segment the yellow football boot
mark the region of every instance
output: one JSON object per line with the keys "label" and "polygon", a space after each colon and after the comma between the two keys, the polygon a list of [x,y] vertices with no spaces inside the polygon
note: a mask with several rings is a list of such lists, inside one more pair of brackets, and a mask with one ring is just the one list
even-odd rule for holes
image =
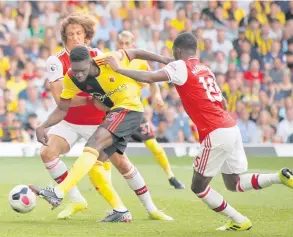
{"label": "yellow football boot", "polygon": [[171,217],[162,212],[163,211],[158,210],[154,212],[150,212],[149,215],[149,219],[156,220],[171,221],[175,220]]}
{"label": "yellow football boot", "polygon": [[292,170],[291,170],[287,168],[284,168],[280,170],[279,173],[280,180],[281,180],[283,184],[290,188],[293,188],[293,174]]}
{"label": "yellow football boot", "polygon": [[236,223],[231,220],[225,224],[225,225],[218,228],[217,229],[217,230],[222,231],[246,231],[251,229],[252,228],[252,224],[250,220],[248,219],[246,219],[245,222],[241,223],[242,224]]}
{"label": "yellow football boot", "polygon": [[76,213],[82,211],[86,210],[88,206],[87,202],[70,202],[64,209],[63,211],[59,213],[57,219],[61,220],[63,219],[67,219],[69,218]]}

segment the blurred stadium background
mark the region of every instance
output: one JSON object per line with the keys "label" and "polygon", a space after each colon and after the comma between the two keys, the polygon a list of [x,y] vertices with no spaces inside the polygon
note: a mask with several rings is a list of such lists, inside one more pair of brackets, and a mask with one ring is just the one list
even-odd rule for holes
{"label": "blurred stadium background", "polygon": [[[0,142],[36,142],[35,131],[38,124],[45,119],[55,106],[47,81],[45,62],[48,56],[58,52],[62,47],[59,31],[62,19],[70,13],[76,11],[90,14],[97,19],[96,33],[91,45],[105,52],[116,50],[116,35],[123,30],[129,30],[134,33],[137,47],[148,49],[167,56],[171,56],[172,43],[177,34],[184,31],[192,32],[197,36],[199,44],[198,57],[215,72],[216,78],[227,100],[230,113],[238,122],[244,143],[265,144],[293,143],[293,102],[292,98],[293,64],[293,1],[199,1],[195,2],[169,1],[33,1],[0,1]],[[148,88],[142,91],[142,99],[146,107],[145,117],[152,125],[160,142],[171,143],[193,142],[198,140],[196,129],[185,113],[175,89],[172,85],[161,83],[161,91],[167,106],[157,109],[150,100]],[[152,68],[157,69],[164,65],[152,64]]]}

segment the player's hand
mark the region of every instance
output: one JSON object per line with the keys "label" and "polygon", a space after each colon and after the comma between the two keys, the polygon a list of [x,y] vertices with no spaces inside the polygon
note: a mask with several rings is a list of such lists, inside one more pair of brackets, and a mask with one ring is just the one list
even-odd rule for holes
{"label": "player's hand", "polygon": [[45,146],[48,146],[48,142],[49,138],[48,139],[47,131],[43,128],[45,127],[40,126],[38,127],[37,127],[36,131],[37,141],[41,143]]}
{"label": "player's hand", "polygon": [[111,111],[109,110],[111,109],[106,106],[101,102],[99,102],[101,101],[95,98],[93,98],[93,100],[94,106],[95,106],[99,109],[103,111]]}
{"label": "player's hand", "polygon": [[118,62],[116,58],[112,56],[109,56],[105,58],[105,65],[109,65],[112,69],[112,70],[116,72],[119,68],[119,66]]}
{"label": "player's hand", "polygon": [[164,105],[164,100],[163,100],[161,95],[159,94],[155,94],[154,96],[154,100],[156,104],[159,108],[162,108]]}

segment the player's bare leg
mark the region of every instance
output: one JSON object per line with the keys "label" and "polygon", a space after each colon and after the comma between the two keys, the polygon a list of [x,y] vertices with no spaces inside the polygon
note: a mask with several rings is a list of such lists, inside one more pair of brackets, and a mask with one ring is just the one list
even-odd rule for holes
{"label": "player's bare leg", "polygon": [[203,202],[209,206],[209,208],[229,218],[230,222],[226,225],[217,230],[237,230],[235,231],[244,230],[249,230],[252,226],[250,221],[244,216],[237,211],[224,200],[223,196],[210,187],[209,184],[213,177],[205,177],[194,170],[194,174],[193,176],[191,189]]}
{"label": "player's bare leg", "polygon": [[[70,149],[68,142],[63,138],[56,135],[50,134],[49,139],[48,146],[42,146],[40,154],[43,162],[47,170],[50,174],[53,179],[58,183],[62,183],[68,174],[68,170],[66,164],[59,158],[61,154],[67,153]],[[68,193],[71,202],[67,205],[63,211],[58,215],[58,219],[63,219],[64,216],[67,216],[86,209],[88,205],[85,199],[79,191],[75,185]]]}
{"label": "player's bare leg", "polygon": [[112,155],[110,159],[112,163],[116,168],[123,176],[131,189],[135,192],[139,199],[142,204],[148,213],[150,218],[150,219],[159,220],[164,220],[168,221],[173,220],[173,218],[169,216],[168,216],[159,210],[153,202],[152,198],[143,178],[137,168],[133,165],[125,154],[121,155],[117,153],[116,153]]}
{"label": "player's bare leg", "polygon": [[[90,138],[86,144],[84,150],[82,154],[75,162],[71,170],[68,174],[67,178],[60,184],[53,188],[39,188],[35,186],[31,186],[31,189],[38,195],[42,197],[50,203],[54,207],[59,206],[65,196],[73,186],[75,186],[94,166],[98,159],[100,162],[104,162],[108,159],[107,156],[100,155],[105,148],[111,146],[113,142],[111,133],[106,129],[102,127],[99,127]],[[131,221],[131,216],[130,212],[126,209],[128,211],[122,212],[117,212],[119,216],[115,215],[116,219],[111,221],[122,221],[127,222]]]}

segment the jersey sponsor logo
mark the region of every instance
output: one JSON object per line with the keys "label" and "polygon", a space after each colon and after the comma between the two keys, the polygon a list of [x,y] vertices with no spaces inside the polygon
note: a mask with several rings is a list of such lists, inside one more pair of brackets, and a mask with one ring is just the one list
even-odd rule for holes
{"label": "jersey sponsor logo", "polygon": [[96,92],[90,93],[90,94],[101,101],[103,103],[106,99],[110,97],[114,94],[118,92],[121,92],[127,89],[127,85],[125,84],[123,84],[121,85],[115,89],[111,91],[109,91],[109,92],[102,95],[103,94],[97,93]]}

